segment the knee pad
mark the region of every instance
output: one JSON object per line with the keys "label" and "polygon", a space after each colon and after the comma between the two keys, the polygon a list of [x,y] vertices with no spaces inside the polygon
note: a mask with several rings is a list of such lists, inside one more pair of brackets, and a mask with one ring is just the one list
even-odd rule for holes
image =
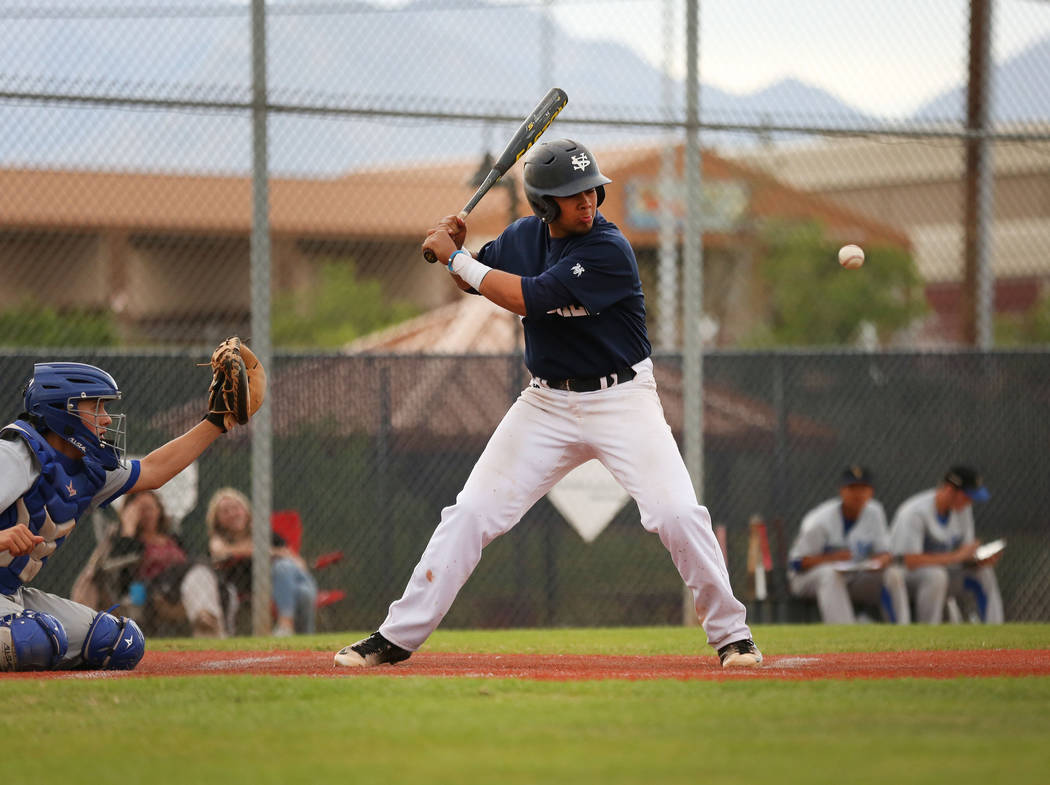
{"label": "knee pad", "polygon": [[132,670],[143,657],[145,650],[145,642],[143,634],[134,620],[124,617],[119,617],[107,612],[100,612],[95,617],[90,626],[81,651],[81,657],[85,668],[109,670]]}
{"label": "knee pad", "polygon": [[52,615],[24,609],[21,613],[0,617],[0,671],[28,671],[53,669],[66,653],[68,646],[67,636],[61,623]]}

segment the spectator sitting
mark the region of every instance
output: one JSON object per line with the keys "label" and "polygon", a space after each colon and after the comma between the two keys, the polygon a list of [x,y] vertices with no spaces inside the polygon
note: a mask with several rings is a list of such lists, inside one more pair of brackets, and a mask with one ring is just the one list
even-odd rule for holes
{"label": "spectator sitting", "polygon": [[[151,490],[129,496],[121,509],[119,527],[104,545],[108,550],[95,574],[101,592],[128,598],[132,606],[142,606],[129,612],[141,616],[144,626],[157,632],[188,623],[194,637],[224,637],[225,631],[217,575],[210,566],[189,560],[178,540],[172,535],[170,521],[157,494]],[[144,587],[144,596],[136,596],[140,587]]]}
{"label": "spectator sitting", "polygon": [[838,497],[825,501],[807,513],[789,553],[789,581],[791,592],[798,597],[816,598],[823,622],[834,624],[852,624],[856,622],[854,602],[879,608],[884,620],[905,624],[910,622],[910,613],[903,572],[899,566],[892,566],[886,517],[882,505],[875,499],[872,475],[866,467],[853,465],[846,468],[841,477]]}
{"label": "spectator sitting", "polygon": [[[251,502],[243,493],[227,486],[215,492],[208,504],[206,522],[209,538],[209,548],[214,565],[238,598],[250,594],[253,550],[251,527]],[[313,633],[315,629],[317,586],[304,560],[276,533],[272,533],[271,552],[273,601],[276,608],[277,618],[273,635],[284,636],[299,633]],[[230,617],[237,615],[235,606]]]}
{"label": "spectator sitting", "polygon": [[909,590],[915,596],[917,621],[934,624],[942,622],[948,596],[966,602],[972,598],[977,617],[985,623],[999,624],[1004,622],[1003,604],[994,569],[1002,553],[996,554],[982,561],[976,561],[976,551],[982,542],[976,538],[972,504],[989,499],[988,491],[976,470],[967,466],[955,466],[950,468],[938,486],[916,494],[901,504],[894,516],[890,532],[891,547],[896,558],[907,568],[906,577]]}

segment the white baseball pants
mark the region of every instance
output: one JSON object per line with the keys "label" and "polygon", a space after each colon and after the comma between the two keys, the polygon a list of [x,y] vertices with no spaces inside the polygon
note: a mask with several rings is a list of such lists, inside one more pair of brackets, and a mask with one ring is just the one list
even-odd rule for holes
{"label": "white baseball pants", "polygon": [[844,573],[837,571],[831,564],[823,564],[789,578],[791,593],[800,597],[816,599],[823,622],[829,624],[853,624],[857,621],[853,602],[862,603],[880,608],[884,619],[889,620],[890,616],[884,604],[884,599],[889,601],[893,619],[899,624],[908,624],[911,620],[909,603],[903,567],[891,566],[880,572]]}
{"label": "white baseball pants", "polygon": [[638,504],[643,528],[658,534],[693,597],[696,612],[710,645],[716,648],[751,636],[744,607],[733,595],[725,562],[712,529],[709,511],[698,503],[688,472],[666,420],[656,389],[650,359],[633,366],[638,373],[633,381],[593,392],[577,393],[532,386],[523,391],[495,431],[453,505],[446,508],[401,598],[393,603],[378,632],[398,646],[415,652],[439,624],[479,562],[483,547],[515,526],[526,511],[572,469],[592,458],[600,460]]}
{"label": "white baseball pants", "polygon": [[935,566],[928,566],[907,571],[907,583],[909,590],[915,598],[916,608],[916,620],[921,623],[938,624],[942,622],[948,595],[966,601],[973,601],[983,622],[989,624],[1002,624],[1004,620],[1003,602],[993,567],[970,568]]}

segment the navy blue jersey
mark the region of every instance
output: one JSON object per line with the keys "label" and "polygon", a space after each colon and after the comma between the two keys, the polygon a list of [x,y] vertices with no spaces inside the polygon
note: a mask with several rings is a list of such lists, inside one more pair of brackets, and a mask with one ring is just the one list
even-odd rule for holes
{"label": "navy blue jersey", "polygon": [[522,319],[525,337],[525,363],[532,375],[543,379],[596,378],[637,363],[652,353],[646,330],[644,299],[634,251],[620,230],[598,213],[588,234],[551,239],[548,227],[533,215],[518,220],[480,250],[478,257],[485,265],[523,277],[522,286],[527,315]]}

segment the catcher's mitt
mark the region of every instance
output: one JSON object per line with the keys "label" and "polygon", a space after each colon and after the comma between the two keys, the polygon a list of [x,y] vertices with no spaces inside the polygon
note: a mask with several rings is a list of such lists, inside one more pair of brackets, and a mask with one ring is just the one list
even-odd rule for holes
{"label": "catcher's mitt", "polygon": [[266,373],[255,354],[234,335],[221,343],[214,351],[210,360],[213,376],[209,391],[208,413],[204,418],[218,427],[224,432],[238,424],[246,424],[263,403],[266,390]]}

